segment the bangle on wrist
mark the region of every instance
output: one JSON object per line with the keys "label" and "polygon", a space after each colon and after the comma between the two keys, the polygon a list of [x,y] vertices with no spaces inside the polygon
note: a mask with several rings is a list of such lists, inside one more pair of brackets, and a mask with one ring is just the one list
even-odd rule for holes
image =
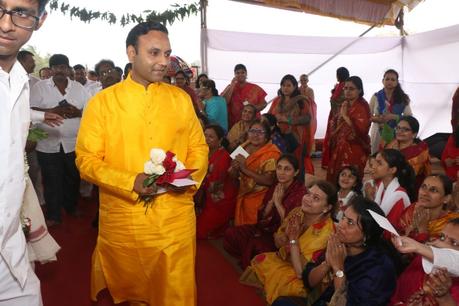
{"label": "bangle on wrist", "polygon": [[292,125],[292,118],[289,116],[287,120],[288,124],[288,125]]}
{"label": "bangle on wrist", "polygon": [[289,244],[292,245],[297,245],[297,240],[293,239],[291,239],[290,241],[289,239]]}

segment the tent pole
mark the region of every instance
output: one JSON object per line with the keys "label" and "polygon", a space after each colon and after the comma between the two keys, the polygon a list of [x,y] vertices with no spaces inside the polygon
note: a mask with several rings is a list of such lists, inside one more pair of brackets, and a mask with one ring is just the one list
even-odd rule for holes
{"label": "tent pole", "polygon": [[375,28],[377,24],[375,24],[361,34],[354,40],[352,41],[342,48],[336,53],[329,58],[318,66],[308,73],[309,76],[321,68],[332,60],[343,52],[359,40],[370,31],[374,28]]}
{"label": "tent pole", "polygon": [[205,72],[208,73],[208,66],[207,47],[208,43],[207,30],[207,10],[208,0],[200,0],[200,4],[201,26],[201,37],[200,41],[201,41],[200,45],[201,57],[201,72]]}

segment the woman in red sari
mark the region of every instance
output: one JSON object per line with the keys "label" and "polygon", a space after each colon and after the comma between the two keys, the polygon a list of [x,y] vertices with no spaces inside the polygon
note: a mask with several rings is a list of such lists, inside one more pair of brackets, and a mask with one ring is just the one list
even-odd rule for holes
{"label": "woman in red sari", "polygon": [[331,152],[329,163],[327,170],[327,180],[335,183],[337,174],[344,165],[355,165],[359,170],[360,176],[363,176],[363,171],[370,152],[370,140],[368,135],[370,124],[370,113],[368,104],[363,97],[364,94],[362,80],[357,76],[353,76],[346,80],[344,88],[345,100],[341,106],[339,112],[336,126],[330,135],[329,144],[330,154]]}
{"label": "woman in red sari", "polygon": [[256,224],[258,217],[258,211],[262,204],[263,199],[269,188],[275,181],[276,162],[280,155],[280,152],[276,146],[270,142],[270,135],[271,131],[269,126],[259,120],[255,120],[250,127],[248,131],[248,139],[246,143],[241,145],[250,155],[246,158],[239,153],[231,163],[230,172],[232,176],[239,179],[239,190],[237,198],[235,214],[235,225]]}
{"label": "woman in red sari", "polygon": [[224,131],[222,127],[218,125],[208,125],[204,132],[209,149],[209,161],[208,172],[200,188],[199,194],[204,203],[197,203],[203,205],[203,209],[197,220],[197,228],[196,233],[197,239],[205,239],[218,236],[218,231],[227,226],[229,220],[234,217],[235,202],[237,194],[237,187],[234,180],[228,174],[228,170],[231,164],[231,158],[228,153],[222,145],[224,138]]}
{"label": "woman in red sari", "polygon": [[404,116],[400,118],[395,129],[396,138],[385,147],[387,148],[399,150],[404,155],[406,160],[412,167],[415,172],[416,177],[415,186],[416,190],[420,187],[425,177],[431,174],[431,166],[429,150],[427,143],[417,138],[417,134],[419,131],[419,123],[417,119],[411,116]]}
{"label": "woman in red sari", "polygon": [[449,137],[446,145],[443,151],[441,159],[443,166],[447,176],[454,182],[456,182],[458,177],[459,169],[459,127],[456,127],[453,133]]}
{"label": "woman in red sari", "polygon": [[321,167],[325,169],[329,166],[328,165],[330,158],[330,152],[329,143],[330,137],[336,127],[336,123],[340,108],[345,99],[344,94],[344,88],[345,82],[350,76],[348,69],[344,67],[337,68],[336,77],[338,82],[331,91],[332,95],[330,99],[330,104],[331,108],[329,113],[326,132],[323,144]]}
{"label": "woman in red sari", "polygon": [[228,229],[225,233],[223,245],[227,252],[240,260],[241,266],[244,270],[249,265],[252,258],[261,253],[275,251],[276,249],[273,236],[286,216],[292,209],[301,205],[301,200],[307,189],[303,183],[296,178],[299,172],[299,164],[297,159],[292,154],[283,154],[277,162],[276,170],[277,184],[271,187],[263,199],[263,204],[258,213],[258,221],[256,225],[248,225],[236,226]]}
{"label": "woman in red sari", "polygon": [[267,93],[259,86],[255,84],[247,82],[247,68],[242,64],[237,64],[234,69],[234,77],[230,84],[225,88],[221,94],[226,100],[228,105],[229,127],[230,128],[241,119],[242,110],[246,103],[254,105],[257,110],[257,114],[266,107],[267,104],[265,100]]}
{"label": "woman in red sari", "polygon": [[303,177],[304,173],[314,174],[314,170],[311,158],[311,155],[314,142],[314,138],[317,125],[316,114],[316,103],[308,97],[300,94],[297,81],[293,75],[285,75],[282,79],[280,83],[279,95],[274,100],[268,112],[276,116],[281,131],[284,135],[289,134],[292,136],[298,145],[293,152],[300,162],[300,176]]}
{"label": "woman in red sari", "polygon": [[406,208],[396,226],[399,233],[410,237],[420,242],[426,242],[430,238],[438,235],[448,221],[455,218],[459,218],[459,213],[449,211],[448,203],[451,201],[452,183],[447,176],[441,174],[427,176],[419,189],[418,196],[418,201]]}

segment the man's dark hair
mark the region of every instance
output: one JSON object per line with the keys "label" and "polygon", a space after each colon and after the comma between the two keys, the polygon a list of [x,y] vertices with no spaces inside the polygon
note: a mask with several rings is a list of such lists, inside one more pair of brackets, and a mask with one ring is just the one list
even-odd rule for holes
{"label": "man's dark hair", "polygon": [[42,67],[39,71],[39,76],[41,76],[41,72],[45,70],[50,70],[50,68],[48,67]]}
{"label": "man's dark hair", "polygon": [[99,74],[100,66],[103,65],[110,65],[113,70],[115,67],[115,65],[113,61],[108,59],[102,59],[102,60],[98,62],[95,66],[95,72],[96,72],[98,76]]}
{"label": "man's dark hair", "polygon": [[132,68],[132,63],[127,63],[124,68],[124,77],[128,77],[127,76],[129,72]]}
{"label": "man's dark hair", "polygon": [[74,65],[73,68],[75,70],[86,70],[84,66],[80,64],[76,64],[78,65]]}
{"label": "man's dark hair", "polygon": [[67,56],[62,54],[53,54],[49,59],[49,67],[53,67],[53,66],[65,64],[68,67],[70,67],[69,62],[69,60]]}
{"label": "man's dark hair", "polygon": [[143,22],[138,24],[133,28],[131,30],[128,34],[126,41],[126,48],[131,45],[134,46],[134,47],[137,52],[138,37],[147,34],[151,31],[159,31],[168,34],[168,31],[166,27],[162,24],[158,22],[151,21],[149,22]]}
{"label": "man's dark hair", "polygon": [[35,55],[29,51],[25,50],[22,50],[18,52],[17,56],[17,60],[19,61],[23,61],[26,57],[30,55],[31,56],[33,57]]}
{"label": "man's dark hair", "polygon": [[119,74],[121,78],[123,75],[123,69],[121,67],[117,66],[114,68]]}
{"label": "man's dark hair", "polygon": [[92,70],[89,70],[88,72],[88,76],[93,76],[97,77],[98,76],[96,72]]}
{"label": "man's dark hair", "polygon": [[45,10],[45,8],[46,6],[49,1],[50,0],[38,0],[39,6],[39,7],[38,11],[39,15],[43,15],[42,14]]}

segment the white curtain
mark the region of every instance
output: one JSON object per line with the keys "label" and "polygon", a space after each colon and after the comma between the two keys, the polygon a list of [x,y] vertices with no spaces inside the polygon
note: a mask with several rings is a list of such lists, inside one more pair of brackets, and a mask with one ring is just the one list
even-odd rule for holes
{"label": "white curtain", "polygon": [[[364,83],[365,98],[369,100],[372,94],[382,88],[381,82],[384,71],[390,68],[397,70],[400,74],[400,81],[404,90],[411,97],[413,113],[421,123],[420,137],[424,138],[438,132],[450,132],[451,97],[459,83],[459,25],[405,37],[381,37],[361,38],[345,51],[309,77],[310,81],[309,85],[314,89],[318,111],[318,130],[315,138],[324,137],[329,108],[330,91],[336,82],[335,74],[338,67],[344,66],[348,68],[351,74],[360,76]],[[287,36],[207,30],[207,55],[209,76],[216,81],[218,89],[222,90],[232,79],[234,66],[239,63],[245,64],[248,70],[248,81],[258,84],[268,93],[268,100],[276,96],[281,78],[286,74],[291,74],[298,78],[300,74],[309,72],[356,38]]]}

